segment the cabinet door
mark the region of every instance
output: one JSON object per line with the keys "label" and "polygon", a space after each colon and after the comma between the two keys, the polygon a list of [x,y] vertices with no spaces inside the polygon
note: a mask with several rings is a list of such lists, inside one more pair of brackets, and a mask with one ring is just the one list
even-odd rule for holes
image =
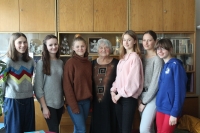
{"label": "cabinet door", "polygon": [[19,31],[19,13],[18,0],[0,0],[0,32],[8,32]]}
{"label": "cabinet door", "polygon": [[193,0],[163,0],[163,19],[164,31],[195,31],[195,24],[194,20],[195,16],[195,1]]}
{"label": "cabinet door", "polygon": [[93,0],[59,0],[58,3],[58,31],[62,32],[67,31],[67,32],[72,31],[93,31]]}
{"label": "cabinet door", "polygon": [[129,29],[131,29],[135,31],[144,31],[151,30],[158,31],[162,31],[163,29],[162,8],[162,0],[130,0],[130,12],[129,25]]}
{"label": "cabinet door", "polygon": [[94,31],[102,31],[100,32],[107,31],[117,31],[122,32],[128,29],[128,9],[127,4],[128,6],[127,0],[94,0]]}
{"label": "cabinet door", "polygon": [[56,13],[55,6],[55,0],[19,0],[20,10],[20,31],[31,32],[48,32],[46,31],[55,32],[56,30],[56,20],[55,11]]}

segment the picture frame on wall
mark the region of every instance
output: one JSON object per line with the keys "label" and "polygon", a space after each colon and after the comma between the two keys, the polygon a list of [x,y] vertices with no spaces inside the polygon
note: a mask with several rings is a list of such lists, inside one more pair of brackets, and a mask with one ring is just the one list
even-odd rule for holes
{"label": "picture frame on wall", "polygon": [[88,40],[88,50],[89,54],[97,54],[98,50],[97,52],[97,43],[100,38],[101,40],[101,37],[89,37]]}

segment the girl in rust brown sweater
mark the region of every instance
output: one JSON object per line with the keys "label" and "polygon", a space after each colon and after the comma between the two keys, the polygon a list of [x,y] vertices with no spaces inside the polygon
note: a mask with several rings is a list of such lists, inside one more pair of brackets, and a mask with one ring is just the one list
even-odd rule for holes
{"label": "girl in rust brown sweater", "polygon": [[74,133],[86,133],[86,130],[85,123],[88,116],[90,105],[90,101],[92,97],[92,66],[89,60],[88,59],[88,55],[86,41],[80,36],[74,38],[72,45],[72,57],[67,61],[65,65],[64,70],[63,84],[66,101],[65,103],[67,107],[68,112],[74,124]]}

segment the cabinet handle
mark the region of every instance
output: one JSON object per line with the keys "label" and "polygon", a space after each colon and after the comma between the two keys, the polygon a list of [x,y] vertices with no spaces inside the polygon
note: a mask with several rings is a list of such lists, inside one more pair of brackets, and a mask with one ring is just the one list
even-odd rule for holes
{"label": "cabinet handle", "polygon": [[20,9],[20,11],[23,11],[23,9]]}
{"label": "cabinet handle", "polygon": [[164,10],[164,13],[167,13],[167,10]]}

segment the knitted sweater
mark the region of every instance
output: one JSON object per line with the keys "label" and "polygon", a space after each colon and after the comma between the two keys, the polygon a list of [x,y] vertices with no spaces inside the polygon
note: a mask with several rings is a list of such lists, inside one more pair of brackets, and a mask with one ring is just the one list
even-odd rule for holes
{"label": "knitted sweater", "polygon": [[88,61],[87,57],[81,57],[75,54],[67,61],[64,67],[63,84],[66,101],[65,103],[69,105],[71,108],[73,112],[78,112],[79,110],[77,102],[83,100],[87,99],[92,98],[92,66],[91,62]]}
{"label": "knitted sweater", "polygon": [[138,56],[136,52],[133,52],[129,54],[126,54],[122,60],[121,58],[117,66],[117,75],[115,81],[114,81],[112,86],[111,91],[116,92],[118,92],[118,94],[125,98],[130,97],[132,97],[138,99],[138,97],[141,93],[143,89],[143,85],[144,79],[142,62],[139,56]]}
{"label": "knitted sweater", "polygon": [[41,60],[38,61],[36,67],[36,72],[34,86],[34,91],[37,98],[37,99],[41,99],[39,98],[44,97],[45,101],[47,106],[57,109],[61,108],[62,107],[64,103],[63,90],[62,84],[63,74],[63,61],[59,59],[57,60],[51,60],[50,63],[50,67],[51,75],[45,75],[43,72],[43,61]]}
{"label": "knitted sweater", "polygon": [[32,59],[27,62],[24,62],[20,57],[19,61],[13,62],[10,58],[6,57],[3,60],[7,65],[6,69],[0,74],[0,79],[4,77],[5,76],[7,76],[7,80],[4,82],[2,86],[3,86],[4,96],[7,98],[19,99],[23,99],[33,97],[33,96],[32,77],[34,68],[34,60]]}
{"label": "knitted sweater", "polygon": [[163,64],[163,60],[158,57],[159,56],[155,56],[151,58],[147,58],[143,57],[142,62],[143,62],[144,76],[144,88],[147,88],[147,91],[146,92],[142,92],[141,96],[140,97],[140,98],[144,104],[146,104],[150,102],[156,95],[158,88],[158,81]]}

